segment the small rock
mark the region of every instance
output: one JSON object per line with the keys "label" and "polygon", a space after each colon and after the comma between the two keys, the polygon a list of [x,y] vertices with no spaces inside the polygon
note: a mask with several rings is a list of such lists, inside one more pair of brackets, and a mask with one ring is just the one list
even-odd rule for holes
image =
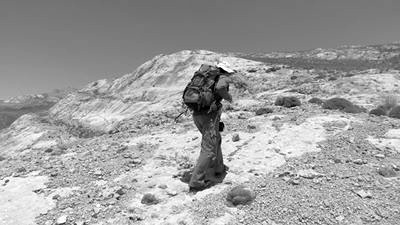
{"label": "small rock", "polygon": [[379,168],[378,169],[377,173],[384,177],[396,177],[397,175],[397,174],[393,167],[391,166],[382,166]]}
{"label": "small rock", "polygon": [[49,220],[45,222],[44,225],[53,225],[53,221]]}
{"label": "small rock", "polygon": [[57,200],[61,198],[62,197],[58,194],[54,195],[52,198],[53,200]]}
{"label": "small rock", "polygon": [[234,135],[233,133],[232,140],[234,142],[236,142],[240,140],[240,138],[239,134],[235,133]]}
{"label": "small rock", "polygon": [[353,163],[358,165],[367,164],[367,161],[362,159],[355,159],[357,160],[353,160]]}
{"label": "small rock", "polygon": [[9,179],[5,179],[3,185],[4,186],[6,186],[10,180]]}
{"label": "small rock", "polygon": [[339,164],[337,163],[342,163],[342,160],[337,158],[335,158],[333,159],[334,163]]}
{"label": "small rock", "polygon": [[273,110],[269,108],[259,108],[261,109],[256,110],[255,115],[262,115],[266,114],[274,112],[273,111]]}
{"label": "small rock", "polygon": [[164,184],[160,184],[158,187],[161,189],[167,189],[168,187],[168,186]]}
{"label": "small rock", "polygon": [[67,221],[67,217],[68,216],[64,215],[60,217],[56,220],[56,223],[57,225],[61,225],[66,224]]}
{"label": "small rock", "polygon": [[323,177],[324,175],[315,171],[311,169],[306,169],[304,170],[299,170],[297,173],[298,176],[308,179],[313,179],[319,177]]}
{"label": "small rock", "polygon": [[354,192],[360,197],[363,198],[372,198],[372,194],[368,191],[361,190],[359,191]]}
{"label": "small rock", "polygon": [[288,182],[289,184],[294,185],[299,185],[300,183],[301,182],[297,179],[290,179]]}
{"label": "small rock", "polygon": [[86,225],[88,224],[84,221],[78,221],[73,224],[75,225]]}
{"label": "small rock", "polygon": [[22,173],[26,172],[26,168],[24,167],[20,167],[18,168],[17,169],[17,173]]}
{"label": "small rock", "polygon": [[338,222],[342,222],[345,218],[342,216],[338,216],[335,218]]}
{"label": "small rock", "polygon": [[255,194],[249,189],[241,185],[236,187],[235,187],[230,191],[229,191],[226,200],[236,206],[240,204],[247,204],[251,202],[255,197]]}
{"label": "small rock", "polygon": [[384,159],[385,157],[385,155],[383,154],[376,154],[375,157],[380,159]]}
{"label": "small rock", "polygon": [[143,161],[139,158],[131,160],[131,163],[134,164],[141,164],[142,162]]}
{"label": "small rock", "polygon": [[167,190],[167,194],[170,196],[175,196],[179,194],[175,191],[171,190]]}
{"label": "small rock", "polygon": [[101,170],[99,169],[97,169],[92,173],[97,176],[101,176],[103,174]]}
{"label": "small rock", "polygon": [[95,207],[93,210],[95,214],[96,214],[100,213],[101,209],[99,207]]}
{"label": "small rock", "polygon": [[116,191],[117,194],[120,195],[124,195],[126,193],[123,187],[119,187]]}
{"label": "small rock", "polygon": [[159,203],[159,201],[155,196],[155,195],[147,193],[148,194],[145,194],[142,198],[141,203],[143,204],[150,205],[154,205]]}
{"label": "small rock", "polygon": [[285,171],[281,173],[274,175],[277,177],[283,177],[288,176],[292,173],[289,171]]}
{"label": "small rock", "polygon": [[153,188],[157,185],[154,183],[150,183],[146,186],[149,188]]}
{"label": "small rock", "polygon": [[50,172],[50,177],[57,177],[58,175],[58,173],[56,172],[52,172],[51,174]]}
{"label": "small rock", "polygon": [[257,126],[253,125],[250,124],[246,127],[251,130],[256,129],[256,127]]}

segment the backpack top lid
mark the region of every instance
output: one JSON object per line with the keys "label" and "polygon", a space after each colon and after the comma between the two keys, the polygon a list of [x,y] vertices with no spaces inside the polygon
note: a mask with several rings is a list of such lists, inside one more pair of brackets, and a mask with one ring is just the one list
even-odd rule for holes
{"label": "backpack top lid", "polygon": [[235,72],[229,64],[225,62],[220,62],[215,66],[207,64],[202,64],[198,70],[196,72],[205,74],[212,73],[218,73],[218,74],[222,73],[226,73],[230,74]]}
{"label": "backpack top lid", "polygon": [[218,67],[213,66],[208,64],[202,64],[198,70],[197,72],[203,73],[207,73],[213,71],[218,70]]}
{"label": "backpack top lid", "polygon": [[221,62],[217,64],[216,67],[220,68],[224,71],[230,74],[235,72],[234,68],[233,70],[232,68],[228,63],[224,62]]}

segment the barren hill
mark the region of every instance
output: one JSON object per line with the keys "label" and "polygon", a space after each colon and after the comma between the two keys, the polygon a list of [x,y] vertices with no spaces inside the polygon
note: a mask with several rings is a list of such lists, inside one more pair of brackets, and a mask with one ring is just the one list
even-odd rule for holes
{"label": "barren hill", "polygon": [[[400,120],[392,117],[369,115],[368,111],[386,103],[393,107],[399,94],[400,72],[393,67],[383,70],[372,65],[367,68],[354,67],[346,71],[335,60],[364,61],[366,56],[356,51],[372,48],[369,60],[384,61],[396,57],[397,52],[380,55],[373,52],[379,48],[367,47],[344,47],[337,50],[316,50],[312,53],[303,52],[299,57],[285,56],[290,62],[275,54],[262,55],[224,54],[201,50],[179,52],[168,55],[159,55],[145,63],[134,72],[113,80],[98,80],[64,98],[51,108],[49,115],[28,114],[21,117],[8,128],[0,132],[0,218],[0,224],[99,224],[197,224],[396,224],[400,219],[399,189],[400,153]],[[188,186],[180,180],[193,165],[199,153],[201,138],[192,121],[189,113],[174,121],[181,110],[180,99],[184,86],[202,63],[227,62],[238,72],[231,77],[231,89],[234,99],[233,105],[225,103],[222,118],[227,128],[222,134],[222,146],[225,163],[230,169],[223,182],[196,194],[188,193]],[[236,186],[245,186],[255,198],[249,204],[234,206],[227,199],[228,193]],[[305,68],[294,63],[312,62],[317,55],[332,63],[330,68]],[[324,57],[333,51],[337,54],[363,55],[349,59],[339,56],[334,59]]]}

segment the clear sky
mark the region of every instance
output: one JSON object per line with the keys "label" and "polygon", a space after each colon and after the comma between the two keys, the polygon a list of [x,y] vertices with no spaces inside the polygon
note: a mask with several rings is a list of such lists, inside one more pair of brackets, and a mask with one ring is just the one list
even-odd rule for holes
{"label": "clear sky", "polygon": [[216,51],[266,52],[284,50],[298,50],[322,47],[326,48],[349,44],[370,44],[400,41],[400,0],[157,0],[0,0],[0,99],[23,94],[45,92],[55,88],[72,87],[80,87],[91,81],[104,78],[114,78],[133,71],[136,67],[158,54],[175,52],[185,49],[206,49]]}

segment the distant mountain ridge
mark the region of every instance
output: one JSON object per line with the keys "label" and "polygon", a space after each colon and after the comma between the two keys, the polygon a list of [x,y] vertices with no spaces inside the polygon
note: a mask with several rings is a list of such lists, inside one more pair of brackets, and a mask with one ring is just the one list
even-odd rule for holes
{"label": "distant mountain ridge", "polygon": [[41,113],[46,112],[61,99],[74,90],[71,88],[62,90],[58,89],[48,93],[38,94],[25,95],[11,98],[4,100],[0,100],[0,130],[7,127],[13,123],[17,119],[21,116],[25,114],[32,113]]}
{"label": "distant mountain ridge", "polygon": [[231,53],[235,56],[267,63],[276,64],[286,64],[294,67],[308,69],[339,70],[343,71],[375,69],[379,69],[385,71],[392,69],[400,69],[400,41],[388,44],[379,44],[363,46],[357,45],[342,46],[337,48],[330,48],[326,49],[320,48],[309,50],[289,52],[256,53]]}
{"label": "distant mountain ridge", "polygon": [[363,45],[347,45],[341,46],[337,48],[318,48],[310,50],[306,50],[289,52],[283,52],[261,53],[252,53],[248,54],[242,53],[233,53],[238,56],[255,57],[282,58],[311,58],[331,60],[338,59],[370,60],[386,60],[400,55],[400,42],[395,42],[388,44],[380,44],[361,46]]}

